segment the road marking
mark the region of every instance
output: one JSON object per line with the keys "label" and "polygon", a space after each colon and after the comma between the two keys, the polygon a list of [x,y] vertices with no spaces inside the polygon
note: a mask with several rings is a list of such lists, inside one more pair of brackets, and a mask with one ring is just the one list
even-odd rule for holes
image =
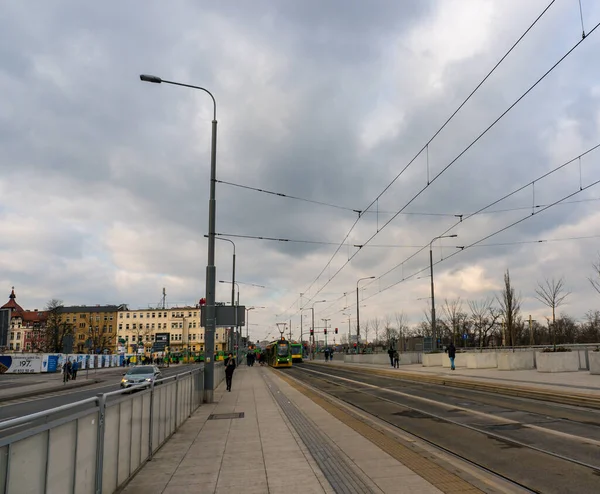
{"label": "road marking", "polygon": [[524,427],[572,440],[582,441],[586,443],[600,446],[600,441],[551,429],[544,427],[531,424],[525,424],[521,422],[493,415],[483,412],[472,410],[464,407],[451,405],[446,403],[426,398],[420,397],[370,384],[342,377],[308,369],[302,369],[305,371],[323,375],[330,378],[335,378],[357,384],[360,384],[367,387],[379,389],[387,392],[430,403],[450,409],[457,409],[473,415],[480,416],[498,421],[502,424],[518,424]]}

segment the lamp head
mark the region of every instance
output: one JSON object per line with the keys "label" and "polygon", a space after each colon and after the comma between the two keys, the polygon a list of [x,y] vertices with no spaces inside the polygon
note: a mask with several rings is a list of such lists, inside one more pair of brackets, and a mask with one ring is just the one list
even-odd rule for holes
{"label": "lamp head", "polygon": [[156,76],[150,75],[141,74],[140,76],[140,80],[147,82],[156,83],[161,83],[162,81],[162,79],[161,78]]}

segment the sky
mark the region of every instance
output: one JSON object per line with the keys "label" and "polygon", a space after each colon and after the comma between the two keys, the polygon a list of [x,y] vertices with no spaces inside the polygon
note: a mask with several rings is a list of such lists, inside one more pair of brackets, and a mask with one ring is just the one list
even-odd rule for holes
{"label": "sky", "polygon": [[[429,242],[436,236],[458,234],[432,242],[436,302],[480,300],[498,295],[508,268],[524,314],[544,322],[551,312],[534,297],[537,283],[562,277],[570,295],[560,310],[581,321],[600,301],[588,280],[600,248],[600,149],[576,158],[600,143],[600,32],[591,30],[600,20],[599,2],[557,0],[439,134],[435,134],[551,1],[545,0],[280,1],[79,2],[74,0],[2,2],[0,12],[0,286],[7,298],[14,285],[18,302],[27,309],[42,308],[52,298],[69,305],[126,304],[132,309],[158,306],[165,287],[169,306],[197,303],[205,295],[212,102],[205,92],[170,85],[142,83],[140,73],[209,89],[218,104],[216,235],[235,241],[240,305],[257,308],[249,313],[250,334],[257,339],[276,336],[276,323],[288,322],[298,337],[301,311],[306,332],[314,303],[315,325],[346,328],[355,324],[357,279],[360,284],[360,322],[404,313],[410,324],[418,325],[430,305]],[[232,280],[232,244],[216,238],[217,280]],[[562,62],[495,123],[545,72],[582,40]],[[217,283],[217,301],[231,302],[231,284]],[[472,214],[520,188],[518,192],[470,218]],[[542,179],[544,174],[574,159],[570,164]]]}

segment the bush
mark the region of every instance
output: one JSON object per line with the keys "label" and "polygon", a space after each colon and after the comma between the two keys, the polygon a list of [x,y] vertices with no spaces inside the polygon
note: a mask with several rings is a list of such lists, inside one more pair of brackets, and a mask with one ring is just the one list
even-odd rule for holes
{"label": "bush", "polygon": [[550,348],[546,348],[541,351],[544,353],[564,352],[571,352],[572,350],[568,348],[562,347],[552,347]]}

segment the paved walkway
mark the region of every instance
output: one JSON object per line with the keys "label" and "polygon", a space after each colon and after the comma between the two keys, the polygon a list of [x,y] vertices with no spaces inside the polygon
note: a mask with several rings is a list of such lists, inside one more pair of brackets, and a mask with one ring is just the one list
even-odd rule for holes
{"label": "paved walkway", "polygon": [[[323,406],[279,377],[284,374],[268,368],[244,366],[235,371],[232,393],[225,392],[222,384],[215,392],[215,403],[202,406],[143,468],[125,488],[123,494],[221,493],[242,492],[246,494],[345,493],[436,494],[442,492],[415,472],[420,465],[428,478],[459,486],[450,492],[474,493],[479,491],[421,456],[416,460],[405,452],[406,464],[412,464],[412,470],[369,440],[366,433],[357,432],[361,427],[341,418],[338,412],[335,417]],[[244,413],[242,418],[233,418],[229,414]]]}
{"label": "paved walkway", "polygon": [[[465,367],[457,367],[455,371],[440,366],[430,367],[425,367],[420,364],[412,364],[408,365],[401,365],[396,371],[448,377],[455,379],[475,379],[483,382],[513,385],[535,386],[541,389],[555,390],[559,393],[571,391],[585,393],[600,396],[600,375],[593,375],[586,371],[551,373],[540,373],[535,370],[519,370],[509,371],[494,369],[469,369]],[[394,371],[392,367],[388,365],[345,363],[339,360],[331,362],[335,365],[342,365],[350,367],[364,367]],[[323,361],[314,360],[316,364],[327,365],[331,364]]]}

